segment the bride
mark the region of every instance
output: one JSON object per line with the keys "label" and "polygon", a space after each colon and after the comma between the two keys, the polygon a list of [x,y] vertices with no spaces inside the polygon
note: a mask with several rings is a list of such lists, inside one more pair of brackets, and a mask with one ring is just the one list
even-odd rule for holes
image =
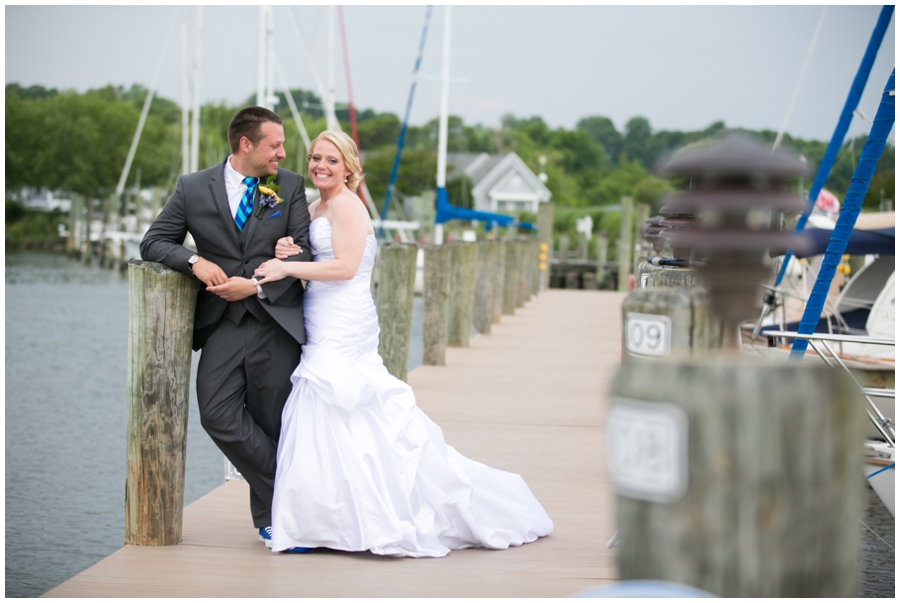
{"label": "bride", "polygon": [[263,283],[291,276],[309,281],[304,295],[304,314],[307,337],[300,363],[292,375],[293,388],[283,410],[272,511],[272,551],[304,552],[317,546],[344,551],[368,551],[381,555],[442,558],[452,549],[475,547],[502,549],[534,541],[552,532],[553,523],[520,476],[494,469],[465,457],[445,443],[441,429],[418,408],[410,386],[388,374],[378,353],[379,325],[369,286],[377,244],[366,208],[354,192],[361,178],[361,164],[355,144],[345,133],[325,131],[314,140],[308,153],[309,175],[322,196],[310,205],[310,241],[315,262],[299,263],[280,261],[299,250],[288,237],[278,242],[276,258],[261,265],[254,274]]}

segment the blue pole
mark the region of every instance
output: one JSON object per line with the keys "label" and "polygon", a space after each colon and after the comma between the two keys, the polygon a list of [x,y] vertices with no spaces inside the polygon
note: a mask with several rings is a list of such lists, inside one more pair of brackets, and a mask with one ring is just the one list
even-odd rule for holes
{"label": "blue pole", "polygon": [[[812,334],[818,322],[837,267],[845,250],[879,159],[883,153],[887,137],[893,127],[895,119],[894,71],[892,71],[885,88],[871,129],[863,149],[829,243],[815,283],[798,328],[799,334]],[[802,359],[808,345],[807,339],[794,339],[790,357],[794,359]]]}
{"label": "blue pole", "polygon": [[[854,112],[858,105],[872,68],[875,59],[892,16],[894,5],[883,7],[859,68],[852,85],[834,132],[810,189],[807,205],[796,226],[795,232],[799,233],[803,231],[820,192],[831,171],[850,125]],[[779,286],[783,279],[788,265],[793,254],[793,250],[789,250],[785,256],[775,282],[775,287]]]}
{"label": "blue pole", "polygon": [[[410,113],[415,91],[426,39],[432,6],[428,5],[427,9],[417,57],[414,68],[411,86],[405,115],[398,142],[397,150],[384,201],[381,214],[381,220],[382,224],[386,219],[390,201],[395,187],[409,120]],[[381,239],[383,235],[383,226],[379,226],[377,239]]]}

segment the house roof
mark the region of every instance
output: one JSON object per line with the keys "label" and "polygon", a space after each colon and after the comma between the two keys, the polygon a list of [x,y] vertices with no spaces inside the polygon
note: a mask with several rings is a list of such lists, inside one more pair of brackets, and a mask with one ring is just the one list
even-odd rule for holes
{"label": "house roof", "polygon": [[527,187],[534,191],[543,202],[550,199],[551,193],[524,162],[515,153],[511,152],[506,155],[490,155],[486,153],[452,153],[447,155],[448,176],[455,177],[464,174],[468,176],[473,186],[472,192],[474,196],[481,194],[488,194],[492,190],[507,183],[513,173],[519,175]]}

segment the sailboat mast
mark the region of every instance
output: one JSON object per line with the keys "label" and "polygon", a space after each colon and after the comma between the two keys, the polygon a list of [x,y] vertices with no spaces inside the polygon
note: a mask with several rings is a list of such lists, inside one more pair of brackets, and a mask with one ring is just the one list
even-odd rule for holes
{"label": "sailboat mast", "polygon": [[336,115],[336,80],[335,76],[336,64],[336,6],[328,6],[328,81],[327,98],[323,99],[326,106],[326,121],[328,129],[334,131],[339,130]]}
{"label": "sailboat mast", "polygon": [[274,110],[274,106],[277,101],[275,95],[274,72],[274,61],[275,57],[274,50],[274,6],[267,6],[266,19],[266,69],[265,73],[266,79],[265,102],[264,106],[270,110]]}
{"label": "sailboat mast", "polygon": [[262,4],[259,8],[258,41],[257,82],[256,106],[265,107],[265,82],[266,60],[266,19],[267,7]]}
{"label": "sailboat mast", "polygon": [[181,28],[181,96],[182,122],[182,175],[188,174],[190,170],[190,136],[189,81],[188,42],[188,37],[187,22],[182,19]]}
{"label": "sailboat mast", "polygon": [[[443,40],[443,57],[438,142],[437,181],[437,196],[446,200],[448,196],[446,189],[446,170],[448,135],[449,91],[450,76],[451,22],[451,15],[452,7],[448,5],[445,9]],[[443,244],[443,225],[439,223],[435,225],[435,244]]]}
{"label": "sailboat mast", "polygon": [[200,89],[201,67],[202,28],[203,6],[198,6],[196,16],[196,31],[194,65],[194,80],[192,126],[191,141],[190,172],[196,172],[199,168],[199,139],[200,117]]}

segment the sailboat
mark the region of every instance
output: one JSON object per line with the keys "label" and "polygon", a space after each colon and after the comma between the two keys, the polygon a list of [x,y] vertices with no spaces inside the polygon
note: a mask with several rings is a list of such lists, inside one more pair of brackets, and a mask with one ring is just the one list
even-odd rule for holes
{"label": "sailboat", "polygon": [[[822,256],[814,284],[807,297],[802,316],[793,330],[788,324],[779,329],[763,329],[759,320],[752,330],[752,335],[764,335],[767,345],[752,348],[761,354],[785,354],[795,361],[820,361],[848,373],[865,396],[871,426],[865,446],[864,476],[892,515],[895,511],[895,460],[896,456],[894,366],[894,308],[895,302],[893,242],[894,215],[860,215],[861,206],[877,162],[883,151],[895,119],[895,81],[893,70],[884,89],[878,110],[843,204],[824,245],[814,252]],[[810,204],[798,223],[797,231],[802,233],[812,214],[813,206],[846,134],[879,46],[893,13],[893,6],[885,6],[882,11],[834,134],[809,194]],[[830,315],[823,321],[822,312],[828,303],[834,277],[843,255],[849,251],[860,253],[873,252],[873,259],[851,279],[831,304]],[[781,286],[793,255],[790,251],[783,260],[775,284],[766,295],[764,312],[783,302],[785,291]],[[865,374],[881,372],[880,383],[864,382]],[[778,348],[778,340],[790,342],[790,350]],[[814,242],[817,237],[824,243],[825,236],[806,234]],[[848,320],[853,313],[863,320]],[[867,222],[877,228],[863,229]]]}

